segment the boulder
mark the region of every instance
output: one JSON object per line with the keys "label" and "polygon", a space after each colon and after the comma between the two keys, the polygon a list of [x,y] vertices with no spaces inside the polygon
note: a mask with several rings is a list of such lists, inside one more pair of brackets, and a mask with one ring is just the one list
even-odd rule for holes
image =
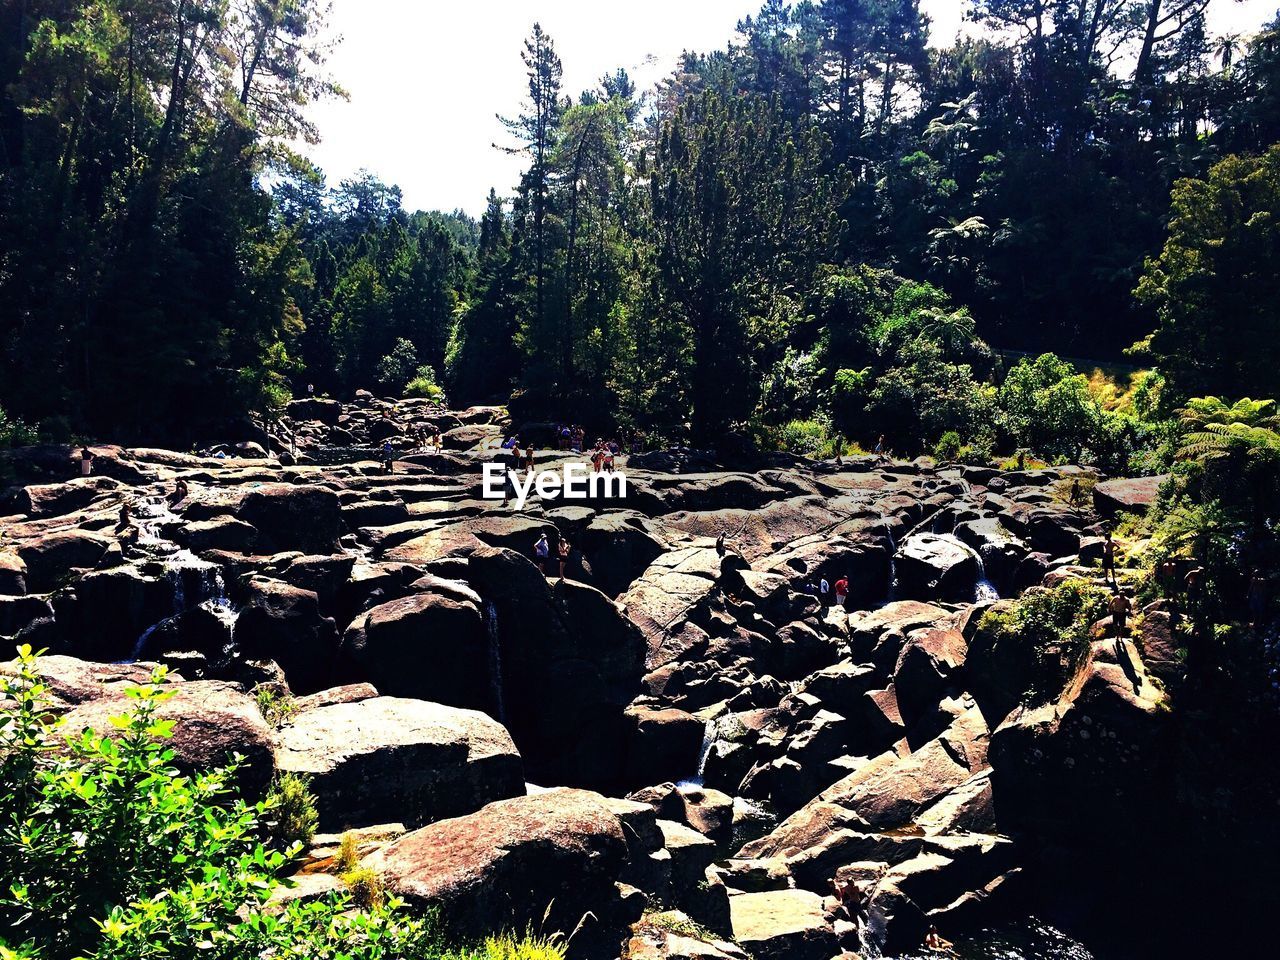
{"label": "boulder", "polygon": [[[157,708],[156,719],[176,721],[166,745],[175,752],[174,764],[185,773],[194,773],[229,764],[237,755],[242,758],[236,773],[236,781],[250,798],[262,795],[275,770],[273,734],[253,699],[234,684],[212,681],[172,682],[172,697]],[[126,673],[127,680],[110,679],[113,671],[67,670],[64,662],[55,667],[64,676],[60,682],[64,695],[87,697],[64,714],[66,732],[90,728],[101,734],[117,734],[111,718],[131,713],[138,703],[124,694],[128,687],[147,680],[146,669]]]}
{"label": "boulder", "polygon": [[342,414],[342,406],[338,401],[326,398],[308,397],[289,402],[286,408],[288,416],[296,421],[316,421],[329,426],[336,426]]}
{"label": "boulder", "polygon": [[41,596],[27,595],[12,596],[0,593],[0,637],[13,637],[36,620],[53,617],[53,609],[46,598]]}
{"label": "boulder", "polygon": [[21,556],[15,552],[3,551],[0,555],[0,595],[7,596],[21,596],[27,593],[26,565]]}
{"label": "boulder", "polygon": [[339,638],[334,621],[321,613],[317,594],[271,578],[254,576],[246,584],[248,599],[236,621],[235,640],[241,654],[247,658],[273,660],[282,667],[292,689],[305,694],[331,686],[338,666]]}
{"label": "boulder", "polygon": [[954,537],[922,533],[913,535],[902,544],[895,558],[899,593],[905,596],[921,600],[972,600],[978,577],[978,564],[973,552]]}
{"label": "boulder", "polygon": [[840,950],[833,927],[826,918],[822,897],[805,890],[780,890],[755,893],[745,893],[731,898],[730,903],[733,939],[756,960],[828,960]]}
{"label": "boulder", "polygon": [[594,588],[569,580],[550,582],[528,559],[511,551],[485,547],[472,552],[467,562],[466,578],[488,602],[488,627],[496,633],[503,711],[501,718],[512,732],[533,781],[603,788],[621,787],[633,725],[623,713],[640,692],[644,665],[644,639],[616,603]]}
{"label": "boulder", "polygon": [[356,618],[348,628],[343,639],[343,651],[358,667],[362,675],[385,695],[418,698],[460,707],[482,709],[497,717],[499,708],[488,636],[479,597],[463,584],[434,579],[435,588],[377,605]]}
{"label": "boulder", "polygon": [[1157,498],[1162,485],[1168,478],[1167,474],[1136,478],[1125,478],[1101,481],[1093,489],[1093,499],[1095,510],[1100,514],[1107,517],[1114,517],[1121,513],[1143,514]]}
{"label": "boulder", "polygon": [[50,592],[61,584],[73,568],[93,568],[101,561],[112,543],[111,539],[101,534],[79,529],[49,534],[21,545],[17,552],[26,569],[26,588],[32,592]]}
{"label": "boulder", "polygon": [[928,628],[911,633],[900,654],[895,667],[893,684],[899,709],[909,724],[937,705],[964,664],[967,654],[967,642],[962,634],[953,629]]}
{"label": "boulder", "polygon": [[332,491],[316,485],[296,485],[284,483],[265,483],[250,489],[240,501],[235,513],[237,517],[256,528],[264,544],[278,551],[297,550],[310,554],[331,553],[337,548],[341,522],[339,498]]}
{"label": "boulder", "polygon": [[626,933],[628,914],[617,884],[626,864],[628,849],[622,826],[603,797],[586,791],[561,788],[534,795],[495,802],[468,816],[436,823],[408,834],[363,862],[382,876],[387,890],[417,909],[438,909],[455,937],[473,940],[500,929],[572,936],[568,956],[588,960],[617,956]]}
{"label": "boulder", "polygon": [[252,525],[230,516],[220,516],[204,521],[195,521],[182,525],[176,532],[176,541],[196,553],[212,550],[222,550],[243,553],[251,552],[257,540],[257,531]]}
{"label": "boulder", "polygon": [[317,800],[321,830],[333,830],[396,821],[414,826],[472,812],[492,801],[523,794],[524,782],[520,757],[506,729],[482,713],[417,700],[376,696],[308,707],[295,715],[280,732],[277,759],[279,769],[308,775]]}
{"label": "boulder", "polygon": [[657,709],[641,705],[632,705],[625,713],[633,725],[628,744],[626,775],[627,782],[634,786],[690,777],[696,774],[706,729],[706,723],[686,712],[675,708]]}

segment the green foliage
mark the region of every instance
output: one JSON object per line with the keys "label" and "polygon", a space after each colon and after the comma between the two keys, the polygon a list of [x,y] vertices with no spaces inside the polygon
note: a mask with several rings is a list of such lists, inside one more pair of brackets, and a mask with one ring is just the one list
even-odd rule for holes
{"label": "green foliage", "polygon": [[319,821],[316,799],[309,789],[309,779],[299,774],[284,772],[275,777],[268,791],[266,804],[271,814],[266,824],[267,832],[276,845],[284,849],[304,847],[312,841]]}
{"label": "green foliage", "polygon": [[933,455],[936,460],[943,462],[952,462],[958,458],[962,447],[962,442],[959,434],[955,431],[946,431],[938,441],[933,450]]}
{"label": "green foliage", "polygon": [[413,376],[417,365],[417,352],[413,342],[403,338],[398,338],[391,352],[381,358],[376,366],[376,377],[379,385],[394,393],[399,393]]}
{"label": "green foliage", "polygon": [[[15,671],[0,678],[0,808],[0,956],[39,960],[130,960],[161,956],[178,960],[242,960],[247,957],[362,960],[463,960],[477,954],[445,948],[426,921],[406,918],[395,900],[368,911],[353,910],[349,897],[285,904],[281,910],[266,908],[287,855],[263,846],[258,838],[276,811],[271,800],[249,806],[232,791],[233,766],[188,777],[173,768],[174,752],[164,744],[178,721],[158,718],[157,709],[169,696],[164,668],[158,668],[150,684],[128,690],[132,711],[113,720],[113,736],[60,730],[49,723],[49,694],[30,647],[21,647]],[[559,952],[540,953],[541,943],[511,940],[515,955],[561,960]]]}
{"label": "green foliage", "polygon": [[413,377],[404,387],[403,392],[404,397],[415,397],[428,399],[442,404],[445,400],[444,389],[437,384],[434,370],[428,365],[418,367]]}
{"label": "green foliage", "polygon": [[1077,373],[1071,365],[1052,354],[1044,354],[1034,360],[1023,359],[1010,370],[999,390],[999,401],[1004,427],[1018,446],[1027,447],[1050,459],[1063,459],[1078,462],[1096,431],[1101,415],[1100,408],[1089,391],[1087,377]]}
{"label": "green foliage", "polygon": [[348,873],[357,867],[359,860],[359,844],[356,835],[350,831],[345,831],[340,838],[339,849],[335,859],[335,872],[342,874]]}
{"label": "green foliage", "polygon": [[366,867],[355,867],[341,874],[341,879],[350,892],[354,905],[359,909],[368,911],[380,909],[384,905],[385,895],[380,878],[376,871]]}
{"label": "green foliage", "polygon": [[30,445],[35,443],[37,438],[36,431],[19,419],[11,418],[7,415],[3,408],[0,408],[0,449]]}
{"label": "green foliage", "polygon": [[256,705],[264,718],[272,727],[278,729],[286,725],[296,712],[297,708],[292,696],[276,684],[261,684],[253,690]]}
{"label": "green foliage", "polygon": [[1280,255],[1280,144],[1255,157],[1230,156],[1213,166],[1205,178],[1180,180],[1174,187],[1168,239],[1158,257],[1149,259],[1136,295],[1158,315],[1159,326],[1146,346],[1178,396],[1264,395],[1274,391],[1275,372],[1280,361],[1280,274],[1274,267]]}
{"label": "green foliage", "polygon": [[1101,588],[1081,581],[1070,580],[1048,589],[1032,589],[1008,607],[1001,605],[986,612],[979,624],[980,630],[996,638],[996,642],[1012,644],[1031,655],[1031,663],[1029,696],[1033,700],[1054,697],[1060,691],[1063,678],[1061,664],[1065,663],[1068,676],[1086,655],[1092,640],[1091,626],[1107,615],[1108,593]]}
{"label": "green foliage", "polygon": [[779,442],[782,449],[800,456],[814,456],[822,451],[828,442],[828,424],[818,420],[793,420],[782,427]]}

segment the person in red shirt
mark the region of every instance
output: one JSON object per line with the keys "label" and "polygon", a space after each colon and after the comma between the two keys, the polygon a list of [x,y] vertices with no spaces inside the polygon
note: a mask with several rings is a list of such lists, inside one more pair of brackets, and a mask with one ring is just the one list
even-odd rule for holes
{"label": "person in red shirt", "polygon": [[843,608],[845,605],[849,589],[849,582],[846,575],[842,575],[835,583],[834,588],[836,605]]}

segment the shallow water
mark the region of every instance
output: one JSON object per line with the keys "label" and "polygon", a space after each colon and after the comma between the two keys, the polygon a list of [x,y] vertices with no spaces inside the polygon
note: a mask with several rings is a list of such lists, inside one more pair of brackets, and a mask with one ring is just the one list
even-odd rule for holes
{"label": "shallow water", "polygon": [[1086,947],[1048,924],[1033,918],[984,931],[973,935],[955,938],[955,950],[950,953],[924,951],[911,955],[911,960],[934,960],[948,956],[964,960],[1094,960],[1094,954]]}

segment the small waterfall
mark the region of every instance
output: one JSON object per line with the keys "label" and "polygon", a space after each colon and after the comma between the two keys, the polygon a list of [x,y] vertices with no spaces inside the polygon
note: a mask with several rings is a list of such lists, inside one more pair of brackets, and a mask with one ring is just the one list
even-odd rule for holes
{"label": "small waterfall", "polygon": [[896,565],[896,555],[898,547],[888,516],[882,511],[881,516],[881,523],[885,530],[890,545],[889,562],[889,588],[886,603],[893,603],[897,598],[899,587],[899,583]]}
{"label": "small waterfall", "polygon": [[995,601],[1000,599],[999,591],[991,581],[988,576],[982,549],[974,551],[978,566],[978,578],[975,589],[975,602]]}
{"label": "small waterfall", "polygon": [[981,552],[954,535],[942,535],[945,539],[958,545],[975,559],[977,567],[977,574],[974,593],[974,602],[978,603],[1000,599],[1000,595],[998,590],[988,577],[985,560]]}
{"label": "small waterfall", "polygon": [[505,725],[505,714],[500,640],[497,609],[491,599],[484,602],[484,617],[488,640],[488,655],[490,671],[490,678],[494,700],[497,720]]}
{"label": "small waterfall", "polygon": [[705,782],[705,767],[709,756],[719,735],[719,724],[717,718],[706,721],[704,729],[704,734],[698,758],[695,776],[679,782],[678,786],[686,786],[703,787]]}
{"label": "small waterfall", "polygon": [[[168,503],[162,498],[148,498],[135,503],[132,509],[134,523],[138,530],[137,546],[141,550],[156,557],[163,565],[165,575],[173,587],[173,602],[171,615],[150,626],[139,636],[131,655],[131,663],[145,658],[150,639],[155,632],[191,609],[202,608],[210,612],[228,627],[229,635],[233,638],[235,622],[238,614],[227,595],[225,579],[218,565],[202,559],[164,536],[163,529],[166,525],[179,524],[185,522],[170,510]],[[224,646],[223,654],[230,656],[233,650],[233,639]]]}

